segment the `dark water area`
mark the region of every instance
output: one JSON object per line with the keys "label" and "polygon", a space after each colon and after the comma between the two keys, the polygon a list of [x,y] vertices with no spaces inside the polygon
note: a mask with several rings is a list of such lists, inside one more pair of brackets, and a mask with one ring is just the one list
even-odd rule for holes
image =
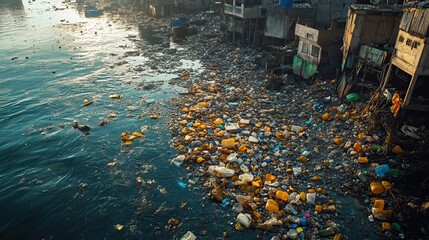
{"label": "dark water area", "polygon": [[[138,72],[129,70],[148,61],[144,56],[128,53],[137,47],[132,39],[140,33],[138,26],[125,24],[115,20],[108,14],[95,18],[85,18],[80,6],[73,2],[56,0],[46,1],[0,1],[0,198],[1,213],[0,222],[0,239],[172,239],[192,230],[200,239],[215,239],[227,232],[232,234],[231,239],[255,239],[257,233],[264,239],[271,239],[273,233],[250,230],[243,233],[233,231],[235,216],[231,209],[224,209],[210,201],[204,200],[204,191],[200,191],[198,183],[182,188],[177,181],[187,181],[186,171],[168,163],[176,151],[169,146],[171,138],[167,123],[169,112],[174,111],[168,101],[184,89],[167,83],[176,75],[173,68],[171,74],[154,75],[149,72]],[[131,146],[122,146],[120,134],[126,131],[139,131],[143,127],[148,129],[143,138],[135,140]],[[86,135],[71,126],[74,119],[91,127],[90,134]],[[117,117],[104,127],[98,126],[100,120],[114,113]],[[363,239],[362,235],[353,228],[344,230],[352,235],[349,239]],[[168,220],[173,217],[180,219],[180,225],[174,228],[168,228]],[[142,90],[138,85],[152,81],[158,88]],[[353,215],[350,199],[346,199],[345,208],[351,209],[344,214]],[[82,107],[84,98],[94,102],[90,106]],[[121,99],[109,99],[110,94],[121,94]],[[117,223],[125,226],[121,232],[114,229]],[[184,59],[183,63],[190,63],[198,67],[199,63]],[[157,114],[161,117],[156,120],[149,118],[150,114]],[[116,167],[107,167],[110,162],[116,162]],[[144,184],[136,183],[139,176]]]}

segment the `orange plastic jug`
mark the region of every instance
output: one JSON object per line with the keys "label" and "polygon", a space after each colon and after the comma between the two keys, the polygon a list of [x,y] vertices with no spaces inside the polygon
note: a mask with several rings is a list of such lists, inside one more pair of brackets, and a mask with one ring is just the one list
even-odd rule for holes
{"label": "orange plastic jug", "polygon": [[278,190],[276,192],[276,197],[282,200],[287,202],[289,197],[289,195],[286,191]]}
{"label": "orange plastic jug", "polygon": [[276,213],[279,211],[279,207],[278,203],[274,200],[273,199],[269,199],[267,202],[265,207],[266,209],[267,210],[271,212]]}
{"label": "orange plastic jug", "polygon": [[236,143],[234,138],[228,138],[230,139],[226,139],[222,140],[222,147],[227,148],[235,148],[235,147],[237,143]]}
{"label": "orange plastic jug", "polygon": [[385,203],[385,201],[381,199],[378,199],[374,201],[374,207],[380,209],[384,209]]}
{"label": "orange plastic jug", "polygon": [[384,189],[383,185],[379,182],[372,182],[370,185],[371,192],[374,194],[379,194],[383,193],[385,189]]}

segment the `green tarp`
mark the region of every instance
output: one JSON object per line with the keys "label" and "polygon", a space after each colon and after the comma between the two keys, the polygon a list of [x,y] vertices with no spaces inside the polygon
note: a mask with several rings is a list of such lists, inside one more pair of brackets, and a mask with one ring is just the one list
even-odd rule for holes
{"label": "green tarp", "polygon": [[317,73],[317,65],[311,63],[301,58],[297,55],[295,55],[293,61],[293,73],[302,77],[306,79],[310,78],[312,76]]}

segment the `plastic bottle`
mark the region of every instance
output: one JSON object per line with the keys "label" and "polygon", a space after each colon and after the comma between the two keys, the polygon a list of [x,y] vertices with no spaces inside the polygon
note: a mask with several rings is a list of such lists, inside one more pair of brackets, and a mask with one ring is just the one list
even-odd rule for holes
{"label": "plastic bottle", "polygon": [[243,210],[243,206],[239,203],[237,203],[233,205],[232,210],[237,213],[241,213]]}
{"label": "plastic bottle", "polygon": [[211,166],[208,168],[208,172],[215,175],[219,177],[232,177],[234,175],[235,171],[233,169],[229,169],[225,167],[217,166]]}
{"label": "plastic bottle", "polygon": [[299,133],[301,131],[302,127],[301,126],[293,125],[291,127],[291,131],[293,131],[297,133]]}
{"label": "plastic bottle", "polygon": [[237,159],[237,153],[233,153],[231,154],[227,157],[227,161],[230,162],[235,162]]}
{"label": "plastic bottle", "polygon": [[287,204],[285,208],[286,211],[295,215],[296,214],[298,213],[296,209],[290,204]]}
{"label": "plastic bottle", "polygon": [[384,192],[385,190],[383,186],[380,182],[372,182],[370,185],[371,192],[374,194],[380,194]]}
{"label": "plastic bottle", "polygon": [[196,236],[191,232],[189,230],[185,235],[184,234],[180,240],[196,240]]}
{"label": "plastic bottle", "polygon": [[244,164],[240,165],[240,170],[244,172],[245,173],[249,172],[249,168]]}
{"label": "plastic bottle", "polygon": [[296,239],[298,235],[297,231],[294,229],[289,229],[289,231],[287,233],[287,237],[291,239]]}
{"label": "plastic bottle", "polygon": [[362,164],[364,164],[368,163],[368,158],[364,157],[358,157],[358,162]]}
{"label": "plastic bottle", "polygon": [[372,209],[372,213],[374,217],[374,218],[382,220],[388,220],[392,215],[392,210],[385,210],[373,207]]}
{"label": "plastic bottle", "polygon": [[384,188],[384,189],[388,191],[389,190],[391,190],[392,186],[391,188],[391,183],[387,181],[382,181],[381,183]]}
{"label": "plastic bottle", "polygon": [[302,172],[302,169],[299,167],[293,167],[292,169],[295,176],[299,176]]}
{"label": "plastic bottle", "polygon": [[388,165],[387,164],[383,164],[383,165],[378,166],[374,169],[375,173],[378,177],[384,177],[388,174],[390,174],[390,169]]}
{"label": "plastic bottle", "polygon": [[249,202],[252,202],[253,201],[252,197],[248,196],[240,195],[236,195],[236,200],[243,206],[247,206]]}
{"label": "plastic bottle", "polygon": [[316,193],[307,193],[306,200],[307,198],[307,203],[313,205],[315,205]]}
{"label": "plastic bottle", "polygon": [[357,142],[353,145],[353,149],[357,152],[361,152],[362,150],[362,146],[358,143]]}
{"label": "plastic bottle", "polygon": [[221,145],[222,143],[222,147],[227,148],[235,148],[235,147],[237,143],[236,143],[234,138],[228,138],[230,139],[226,139],[222,140]]}
{"label": "plastic bottle", "polygon": [[244,227],[249,228],[252,222],[252,219],[250,215],[249,214],[245,214],[241,213],[237,216],[237,221],[244,226]]}
{"label": "plastic bottle", "polygon": [[184,188],[188,187],[186,186],[188,185],[184,182],[179,180],[178,182],[177,180],[177,185],[178,183],[179,187]]}
{"label": "plastic bottle", "polygon": [[374,201],[374,206],[375,208],[384,209],[385,203],[386,202],[382,199],[378,199]]}
{"label": "plastic bottle", "polygon": [[247,182],[252,182],[254,180],[254,176],[252,174],[248,173],[244,173],[244,174],[239,175],[238,179],[239,177],[239,179],[244,181]]}
{"label": "plastic bottle", "polygon": [[278,203],[274,200],[272,199],[268,199],[268,200],[265,207],[266,209],[267,210],[271,212],[276,213],[279,211],[279,207]]}
{"label": "plastic bottle", "polygon": [[276,197],[284,201],[288,201],[289,195],[286,191],[278,190],[276,192]]}
{"label": "plastic bottle", "polygon": [[300,220],[301,226],[306,226],[307,222],[307,218],[306,217],[302,217]]}

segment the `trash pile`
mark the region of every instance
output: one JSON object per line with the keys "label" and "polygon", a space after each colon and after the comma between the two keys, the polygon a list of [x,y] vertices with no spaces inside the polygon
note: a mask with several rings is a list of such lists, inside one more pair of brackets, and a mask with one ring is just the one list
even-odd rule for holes
{"label": "trash pile", "polygon": [[[187,39],[194,46],[190,54],[201,54],[206,67],[200,75],[182,68],[174,82],[188,88],[188,92],[178,97],[178,112],[172,117],[171,130],[174,136],[172,144],[179,154],[171,160],[172,164],[185,167],[189,173],[189,186],[200,182],[207,190],[208,197],[236,215],[234,229],[240,231],[249,228],[274,231],[278,237],[297,238],[317,238],[330,237],[342,239],[345,226],[340,224],[338,210],[342,207],[340,202],[334,200],[337,195],[353,196],[367,205],[362,209],[370,222],[375,221],[380,233],[387,237],[402,238],[406,235],[398,222],[402,219],[394,210],[397,199],[393,180],[398,177],[403,159],[397,158],[396,168],[388,168],[383,141],[386,136],[383,132],[370,133],[360,117],[365,105],[357,100],[342,102],[335,93],[335,81],[316,81],[311,84],[286,74],[280,77],[284,84],[280,91],[269,91],[264,87],[268,80],[252,60],[259,53],[254,50],[235,48],[227,44],[220,44],[218,38],[201,38],[207,35],[200,33],[199,37]],[[399,146],[392,151],[399,155],[402,151]]]}
{"label": "trash pile", "polygon": [[[348,97],[344,102],[336,97],[335,81],[322,81],[308,82],[287,74],[277,76],[274,81],[279,88],[266,87],[272,81],[258,66],[255,60],[264,52],[250,49],[233,47],[222,38],[220,17],[211,13],[200,13],[189,16],[189,21],[204,20],[197,28],[198,34],[186,37],[180,44],[181,50],[173,48],[146,48],[142,54],[152,58],[147,64],[155,73],[170,73],[179,63],[181,59],[200,59],[204,67],[203,72],[196,72],[191,69],[178,69],[177,78],[168,82],[188,89],[171,101],[174,110],[169,117],[171,131],[173,135],[172,146],[179,152],[170,162],[189,171],[187,180],[177,182],[181,188],[190,188],[197,184],[204,186],[207,196],[221,207],[234,214],[234,229],[238,231],[254,228],[273,233],[274,238],[300,239],[305,238],[327,238],[342,239],[346,225],[340,220],[341,201],[335,200],[339,196],[352,196],[364,204],[360,210],[368,216],[368,222],[373,222],[383,236],[390,238],[404,238],[404,218],[399,211],[401,203],[408,202],[407,206],[429,206],[420,199],[401,196],[394,183],[408,166],[402,157],[403,151],[399,145],[392,149],[393,157],[386,157],[384,142],[386,136],[384,132],[370,132],[367,123],[362,122],[360,117],[365,107],[356,93]],[[168,19],[153,21],[148,18],[140,26],[150,25],[154,28],[168,29]],[[132,134],[124,133],[123,144],[130,144],[129,138],[134,138]],[[188,232],[183,239],[194,239],[192,232]],[[157,119],[159,115],[151,115],[151,119]]]}
{"label": "trash pile", "polygon": [[[282,92],[269,92],[263,87],[264,81],[255,76],[254,66],[244,63],[234,69],[224,69],[218,66],[211,66],[202,75],[181,79],[191,79],[193,83],[188,90],[188,95],[182,97],[177,122],[171,129],[176,135],[172,143],[179,153],[171,162],[178,166],[185,165],[192,178],[197,178],[207,189],[211,198],[225,208],[229,208],[237,214],[235,229],[241,231],[247,228],[268,229],[277,228],[278,232],[292,239],[306,237],[325,237],[334,236],[337,240],[342,238],[340,227],[335,221],[337,204],[328,193],[340,182],[344,180],[344,172],[356,160],[363,147],[358,143],[352,144],[350,140],[345,144],[350,156],[343,160],[343,139],[351,139],[352,131],[338,132],[344,124],[353,127],[351,117],[358,114],[329,94],[330,82],[319,82],[312,86],[314,90],[304,89],[304,82],[289,82]],[[379,137],[371,137],[373,142],[379,141]],[[301,94],[289,94],[297,91]]]}

